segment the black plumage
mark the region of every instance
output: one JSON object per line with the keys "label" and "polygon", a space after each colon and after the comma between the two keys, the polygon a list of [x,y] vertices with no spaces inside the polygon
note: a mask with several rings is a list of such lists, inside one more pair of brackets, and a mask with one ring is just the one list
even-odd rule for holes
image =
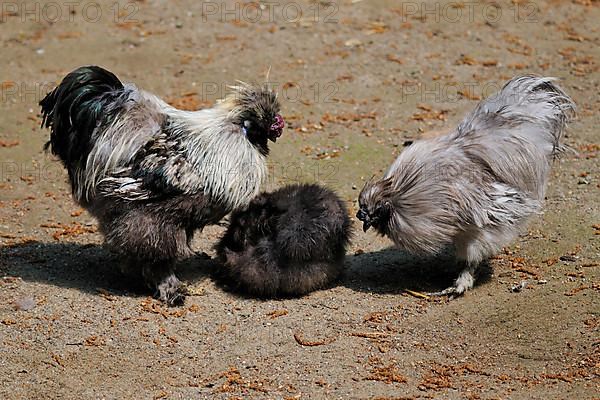
{"label": "black plumage", "polygon": [[287,186],[272,193],[263,193],[251,202],[247,209],[233,214],[228,229],[216,247],[219,259],[223,264],[223,274],[229,282],[233,283],[237,290],[260,297],[299,296],[327,286],[337,279],[344,270],[344,258],[351,235],[351,224],[344,202],[331,190],[312,184]]}
{"label": "black plumage", "polygon": [[111,115],[118,107],[106,108],[123,94],[123,85],[115,75],[108,71],[96,66],[84,66],[66,75],[62,82],[40,102],[42,113],[42,127],[51,128],[51,136],[44,148],[51,148],[52,152],[60,158],[68,169],[72,184],[74,179],[74,168],[85,168],[86,158],[90,151],[94,140],[93,136],[97,126],[104,120],[109,120]]}

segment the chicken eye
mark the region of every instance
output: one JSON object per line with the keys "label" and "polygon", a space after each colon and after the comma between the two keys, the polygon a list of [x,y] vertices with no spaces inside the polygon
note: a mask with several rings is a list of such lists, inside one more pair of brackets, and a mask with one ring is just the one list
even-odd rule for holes
{"label": "chicken eye", "polygon": [[243,124],[244,128],[249,129],[252,124],[250,120],[244,120]]}

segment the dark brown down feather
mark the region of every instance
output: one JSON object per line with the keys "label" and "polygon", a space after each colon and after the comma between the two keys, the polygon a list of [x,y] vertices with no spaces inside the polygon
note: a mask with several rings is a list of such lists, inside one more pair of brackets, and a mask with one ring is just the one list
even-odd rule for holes
{"label": "dark brown down feather", "polygon": [[247,210],[232,214],[230,226],[217,246],[218,257],[223,264],[223,275],[237,290],[261,297],[300,296],[315,290],[326,287],[336,280],[344,270],[344,258],[351,235],[351,223],[345,206],[338,196],[330,190],[316,185],[290,185],[271,193],[263,193],[253,200]]}

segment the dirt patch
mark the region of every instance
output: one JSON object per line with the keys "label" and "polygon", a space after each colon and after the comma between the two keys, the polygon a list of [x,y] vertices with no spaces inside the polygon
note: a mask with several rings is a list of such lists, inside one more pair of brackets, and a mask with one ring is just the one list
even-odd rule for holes
{"label": "dirt patch", "polygon": [[[600,359],[599,348],[600,168],[598,127],[600,123],[600,8],[597,1],[564,1],[472,3],[372,1],[308,2],[277,4],[201,2],[181,0],[169,3],[147,0],[103,6],[99,19],[89,8],[62,9],[61,20],[53,21],[47,2],[33,2],[28,15],[19,2],[1,5],[0,26],[3,56],[0,62],[0,349],[0,394],[6,398],[254,398],[261,399],[345,398],[590,399],[597,397]],[[451,129],[464,113],[514,75],[529,72],[559,77],[578,105],[578,120],[571,125],[566,141],[579,153],[555,162],[544,214],[534,218],[528,231],[490,262],[473,291],[453,302],[414,295],[448,286],[457,271],[448,255],[425,260],[390,249],[388,240],[358,231],[347,259],[348,271],[336,287],[298,299],[263,301],[233,295],[211,279],[216,263],[200,255],[181,264],[180,273],[194,294],[179,309],[168,309],[119,274],[113,256],[103,248],[94,220],[72,202],[62,166],[42,150],[48,133],[39,129],[38,102],[66,72],[85,64],[97,64],[185,109],[197,109],[214,103],[235,80],[261,80],[271,67],[270,78],[279,88],[289,129],[272,148],[269,188],[299,181],[321,182],[337,190],[355,214],[358,191],[370,176],[381,173],[406,145],[420,137]],[[197,235],[194,248],[213,257],[212,247],[224,229],[216,225]]]}

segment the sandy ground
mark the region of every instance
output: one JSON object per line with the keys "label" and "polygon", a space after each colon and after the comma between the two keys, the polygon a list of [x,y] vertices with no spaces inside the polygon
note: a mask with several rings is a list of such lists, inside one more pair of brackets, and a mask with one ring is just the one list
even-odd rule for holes
{"label": "sandy ground", "polygon": [[[59,2],[1,2],[0,30],[2,45],[0,61],[0,345],[0,396],[7,399],[118,398],[396,399],[401,398],[500,399],[591,399],[600,397],[600,272],[599,135],[600,117],[600,4],[596,0],[464,2],[456,3],[375,1],[305,2],[264,4],[150,0],[127,3]],[[491,268],[472,292],[454,301],[421,299],[405,292],[437,290],[449,285],[455,273],[447,256],[424,261],[391,249],[388,240],[358,231],[347,258],[348,272],[337,286],[299,299],[260,301],[229,293],[210,278],[215,262],[199,256],[182,264],[180,273],[195,293],[183,307],[169,309],[129,285],[114,268],[114,259],[103,249],[92,218],[72,202],[61,165],[41,150],[48,133],[39,129],[38,100],[68,72],[83,64],[99,64],[185,108],[210,105],[234,80],[261,80],[270,66],[272,79],[279,87],[289,128],[272,150],[270,188],[295,181],[316,181],[337,189],[355,213],[358,192],[367,178],[382,171],[402,149],[404,142],[454,126],[463,114],[510,77],[527,71],[559,77],[580,108],[566,141],[580,153],[555,162],[544,215],[534,218],[528,231],[491,262]],[[195,249],[209,253],[224,227],[211,227],[196,238]],[[521,292],[510,292],[512,285],[525,281],[527,285]]]}

